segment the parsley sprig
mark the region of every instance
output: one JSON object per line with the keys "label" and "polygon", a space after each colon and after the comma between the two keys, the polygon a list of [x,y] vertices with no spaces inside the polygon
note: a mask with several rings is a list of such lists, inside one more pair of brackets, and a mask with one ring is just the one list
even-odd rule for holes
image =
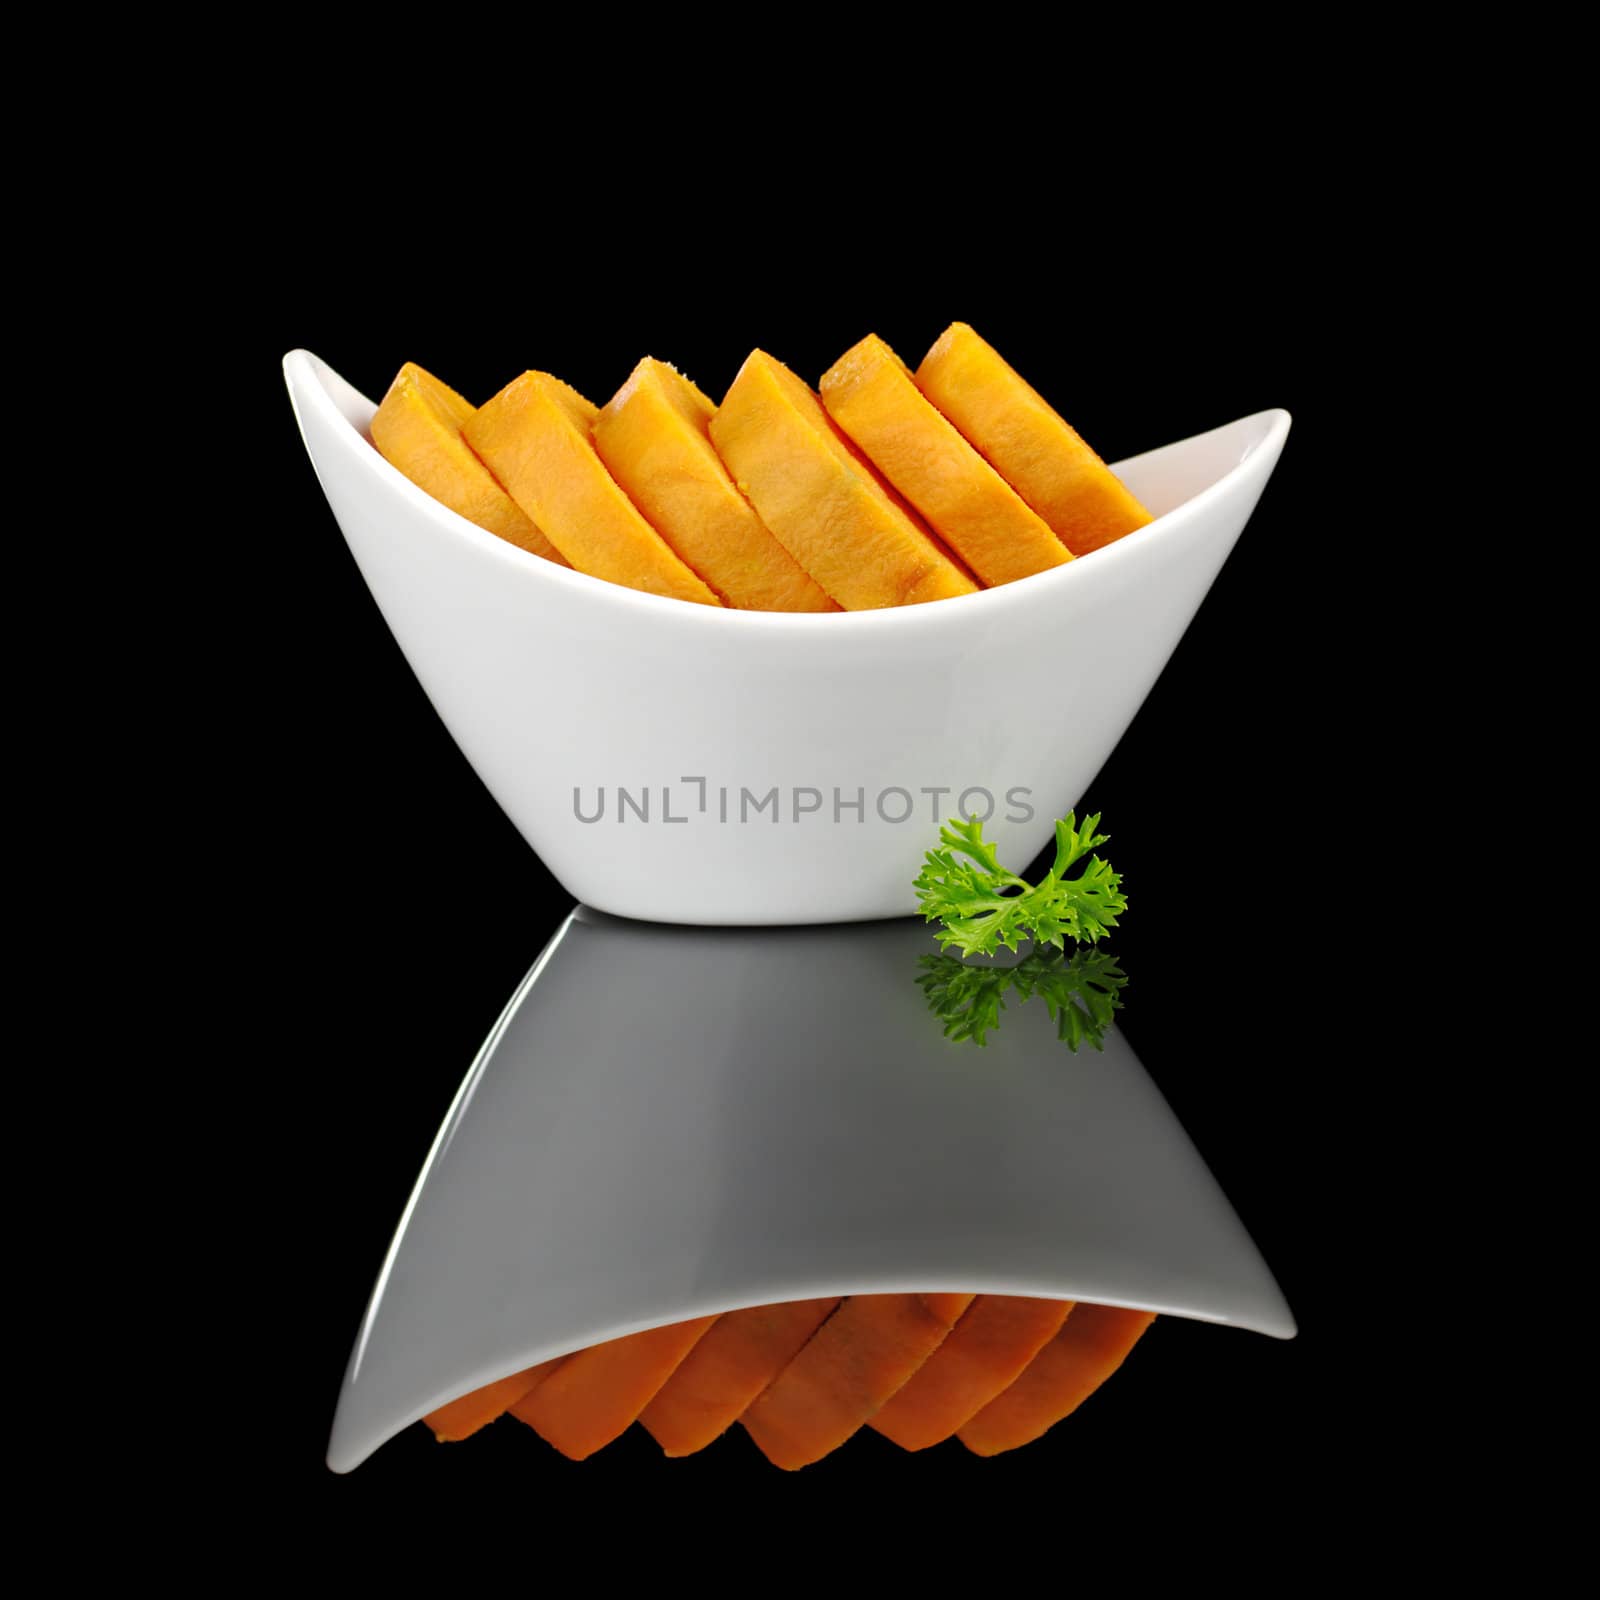
{"label": "parsley sprig", "polygon": [[1066,940],[1092,944],[1117,925],[1119,915],[1128,908],[1120,874],[1096,854],[1072,877],[1067,873],[1109,836],[1098,833],[1100,813],[1087,817],[1080,829],[1072,812],[1055,823],[1056,854],[1048,873],[1036,886],[1000,865],[994,844],[984,841],[981,818],[952,821],[940,827],[940,846],[928,852],[915,884],[926,921],[943,923],[936,936],[944,950],[954,947],[966,955],[989,955],[1002,947],[1014,953],[1023,939],[1031,936],[1036,945],[1063,948]]}

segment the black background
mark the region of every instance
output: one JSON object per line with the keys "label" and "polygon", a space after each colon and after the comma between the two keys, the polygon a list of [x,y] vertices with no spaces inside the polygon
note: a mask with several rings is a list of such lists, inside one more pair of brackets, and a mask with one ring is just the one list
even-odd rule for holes
{"label": "black background", "polygon": [[[261,529],[246,571],[250,770],[264,825],[248,915],[276,1000],[264,1033],[275,1062],[251,1087],[251,1154],[240,1158],[260,1216],[250,1471],[258,1504],[358,1541],[413,1509],[471,1519],[493,1498],[522,1497],[539,1523],[619,1498],[668,1513],[771,1518],[800,1510],[808,1527],[870,1533],[879,1495],[911,1495],[924,1517],[957,1510],[993,1525],[1036,1496],[1104,1538],[1125,1520],[1184,1519],[1201,1557],[1265,1523],[1290,1536],[1327,1530],[1331,1443],[1364,1426],[1356,1397],[1367,1332],[1350,1291],[1351,1124],[1339,1065],[1342,948],[1329,915],[1331,837],[1343,802],[1340,754],[1373,710],[1352,640],[1375,621],[1332,577],[1347,560],[1361,495],[1350,483],[1352,391],[1365,380],[1357,305],[1325,294],[1341,247],[1287,211],[1244,235],[1229,192],[1191,198],[1182,213],[1064,207],[1049,228],[1025,227],[998,196],[970,189],[958,229],[837,211],[815,195],[758,218],[631,194],[600,210],[540,190],[512,229],[466,229],[450,209],[331,217],[314,239],[274,249],[271,293],[229,309],[237,442],[256,486],[242,514]],[[565,1462],[514,1423],[446,1448],[414,1428],[346,1478],[321,1461],[333,1405],[360,1314],[417,1169],[476,1047],[570,902],[496,808],[438,721],[366,592],[301,449],[276,364],[287,349],[309,347],[374,398],[403,360],[416,359],[478,402],[526,366],[548,368],[602,402],[645,352],[677,363],[715,397],[758,342],[812,381],[855,339],[876,330],[912,362],[954,318],[971,321],[1112,460],[1273,405],[1293,411],[1295,429],[1255,517],[1158,685],[1082,803],[1103,813],[1133,904],[1117,947],[1132,978],[1124,1027],[1263,1249],[1301,1323],[1295,1342],[1164,1319],[1104,1392],[1039,1445],[986,1462],[952,1444],[909,1458],[870,1433],[793,1478],[768,1468],[739,1431],[696,1459],[666,1463],[638,1430],[582,1466]],[[1047,728],[1054,667],[1048,658],[1017,663],[1016,693],[1036,699]]]}

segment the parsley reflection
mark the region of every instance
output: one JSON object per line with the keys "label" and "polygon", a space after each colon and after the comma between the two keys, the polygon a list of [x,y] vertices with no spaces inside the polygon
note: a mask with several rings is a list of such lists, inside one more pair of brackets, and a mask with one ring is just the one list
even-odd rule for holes
{"label": "parsley reflection", "polygon": [[999,1027],[1008,994],[1022,1003],[1042,998],[1057,1026],[1058,1038],[1075,1053],[1084,1041],[1101,1051],[1105,1032],[1113,1025],[1115,1012],[1123,1008],[1119,994],[1128,981],[1115,956],[1099,949],[1079,949],[1069,956],[1059,949],[1037,949],[1012,966],[972,965],[952,954],[925,954],[918,960],[921,973],[916,980],[948,1039],[986,1045],[988,1034]]}

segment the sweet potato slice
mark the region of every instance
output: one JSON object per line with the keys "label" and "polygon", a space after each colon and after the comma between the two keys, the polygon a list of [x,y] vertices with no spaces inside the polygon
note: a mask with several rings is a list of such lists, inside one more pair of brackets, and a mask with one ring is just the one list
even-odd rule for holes
{"label": "sweet potato slice", "polygon": [[1015,1381],[1043,1347],[1057,1334],[1073,1307],[1071,1302],[987,1294],[978,1296],[950,1334],[900,1390],[870,1420],[871,1426],[907,1450],[918,1450],[942,1442]]}
{"label": "sweet potato slice", "polygon": [[469,520],[516,545],[562,565],[568,564],[541,530],[515,502],[463,440],[462,430],[475,411],[468,401],[419,366],[408,362],[400,369],[373,418],[370,430],[374,444],[388,461],[432,497]]}
{"label": "sweet potato slice", "polygon": [[1017,1380],[957,1430],[959,1438],[975,1453],[988,1457],[1026,1444],[1037,1438],[1088,1398],[1120,1365],[1154,1318],[1154,1313],[1078,1303],[1055,1338],[1045,1345]]}
{"label": "sweet potato slice", "polygon": [[1151,516],[1080,436],[969,325],[955,322],[940,336],[916,371],[916,383],[927,397],[1076,555],[1085,555],[1152,521]]}
{"label": "sweet potato slice", "polygon": [[559,1366],[564,1357],[529,1368],[468,1393],[429,1414],[423,1419],[441,1443],[463,1440],[516,1406]]}
{"label": "sweet potato slice", "polygon": [[669,1458],[691,1454],[710,1444],[730,1426],[794,1358],[838,1305],[838,1298],[822,1298],[745,1309],[724,1314],[692,1350],[639,1417]]}
{"label": "sweet potato slice", "polygon": [[513,1408],[513,1413],[569,1458],[581,1461],[616,1438],[637,1418],[716,1318],[697,1318],[608,1341],[575,1353]]}
{"label": "sweet potato slice", "polygon": [[674,552],[623,492],[596,454],[589,431],[598,409],[580,394],[549,374],[529,371],[505,387],[464,424],[463,433],[470,446],[576,570],[628,587],[712,606],[722,602]]}
{"label": "sweet potato slice", "polygon": [[920,1297],[934,1314],[949,1327],[953,1327],[971,1306],[975,1296],[969,1293],[929,1293]]}
{"label": "sweet potato slice", "polygon": [[940,1345],[972,1296],[857,1295],[844,1302],[740,1419],[760,1449],[774,1464],[792,1471],[818,1460],[843,1443],[890,1398]]}
{"label": "sweet potato slice", "polygon": [[764,523],[820,586],[847,610],[878,608],[950,598],[975,592],[977,584],[836,428],[812,390],[782,364],[758,349],[748,357],[708,427],[712,441],[740,490],[749,498]]}
{"label": "sweet potato slice", "polygon": [[592,433],[597,452],[621,488],[679,556],[731,606],[744,609],[801,612],[840,610],[776,539],[732,481],[710,441],[706,427],[717,408],[693,383],[664,362],[646,357],[593,421]]}
{"label": "sweet potato slice", "polygon": [[1004,584],[1067,563],[1073,555],[1038,514],[1033,511],[919,389],[911,372],[891,347],[875,335],[868,335],[823,375],[819,389],[830,416],[986,585]]}

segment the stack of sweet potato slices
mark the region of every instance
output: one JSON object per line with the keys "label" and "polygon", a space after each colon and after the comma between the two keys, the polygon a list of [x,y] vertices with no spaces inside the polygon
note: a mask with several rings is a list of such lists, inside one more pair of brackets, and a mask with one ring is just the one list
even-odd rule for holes
{"label": "stack of sweet potato slices", "polygon": [[914,372],[875,334],[861,340],[821,377],[820,395],[775,358],[758,349],[746,359],[719,408],[671,365],[646,357],[602,408],[547,372],[526,371],[478,409],[415,363],[402,367],[372,421],[372,439],[382,454],[418,486],[469,520],[542,558],[636,590],[711,606],[798,613],[870,609],[955,598],[1059,567],[1150,522],[1150,515],[1075,431],[970,326],[956,322],[940,337]]}
{"label": "stack of sweet potato slices", "polygon": [[955,1437],[980,1456],[996,1455],[1032,1442],[1069,1414],[1115,1371],[1153,1320],[1155,1314],[1113,1307],[1001,1295],[877,1294],[784,1303],[691,1320],[613,1340],[515,1374],[449,1403],[424,1419],[440,1440],[461,1440],[509,1412],[569,1458],[583,1460],[639,1421],[669,1456],[692,1455],[740,1422],[769,1461],[791,1471],[821,1460],[866,1425],[911,1451]]}

